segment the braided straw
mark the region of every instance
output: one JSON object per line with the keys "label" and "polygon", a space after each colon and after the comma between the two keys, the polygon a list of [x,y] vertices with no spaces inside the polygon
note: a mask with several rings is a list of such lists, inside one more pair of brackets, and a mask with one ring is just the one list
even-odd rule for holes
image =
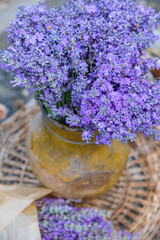
{"label": "braided straw", "polygon": [[[123,228],[133,233],[136,232],[140,232],[141,236],[141,240],[160,240],[160,231],[159,233],[160,225],[160,142],[155,142],[149,138],[145,138],[141,135],[138,135],[136,142],[132,146],[131,153],[126,168],[118,182],[110,191],[96,199],[90,200],[91,201],[82,205],[86,207],[96,207],[111,211],[112,215],[111,219],[112,219],[117,229]],[[40,186],[40,184],[33,174],[27,159],[26,155],[25,142],[28,124],[35,115],[39,108],[33,103],[24,110],[20,110],[0,125],[0,183],[5,184],[17,184],[29,186]]]}

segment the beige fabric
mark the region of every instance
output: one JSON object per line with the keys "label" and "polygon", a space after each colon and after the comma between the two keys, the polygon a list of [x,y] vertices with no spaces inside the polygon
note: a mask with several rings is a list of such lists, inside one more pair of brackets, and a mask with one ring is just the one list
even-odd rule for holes
{"label": "beige fabric", "polygon": [[15,218],[0,234],[0,239],[3,240],[41,240],[40,232],[38,223],[37,214],[37,210],[35,204],[36,203],[33,203],[28,207]]}
{"label": "beige fabric", "polygon": [[13,185],[15,186],[0,185],[0,240],[33,240],[40,240],[40,234],[38,224],[37,213],[35,205],[33,202],[38,199],[42,197],[47,195],[52,192],[52,190],[43,188],[32,188],[19,186]]}

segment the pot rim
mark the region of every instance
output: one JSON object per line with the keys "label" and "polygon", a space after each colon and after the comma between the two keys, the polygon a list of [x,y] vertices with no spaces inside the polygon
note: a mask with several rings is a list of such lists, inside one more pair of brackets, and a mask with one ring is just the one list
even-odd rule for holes
{"label": "pot rim", "polygon": [[41,100],[38,96],[38,94],[39,93],[35,92],[35,99],[40,107],[40,109],[42,113],[43,117],[47,118],[47,120],[57,127],[63,129],[68,130],[66,131],[77,132],[83,132],[83,128],[74,127],[70,127],[67,125],[60,123],[56,120],[48,116],[48,115]]}

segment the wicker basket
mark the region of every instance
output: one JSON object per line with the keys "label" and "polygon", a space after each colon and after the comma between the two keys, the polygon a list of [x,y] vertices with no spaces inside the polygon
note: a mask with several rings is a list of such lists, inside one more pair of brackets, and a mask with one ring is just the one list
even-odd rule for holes
{"label": "wicker basket", "polygon": [[[92,200],[82,206],[89,207],[97,207],[103,209],[112,211],[112,219],[117,229],[122,228],[133,233],[134,232],[141,232],[141,240],[154,240],[152,239],[160,240],[160,233],[158,233],[160,226],[160,142],[155,142],[149,138],[145,138],[141,135],[137,135],[137,141],[132,146],[132,150],[125,170],[118,182],[110,191],[96,199]],[[18,184],[30,186],[40,186],[40,184],[33,174],[27,159],[25,149],[25,140],[29,121],[34,117],[39,107],[32,104],[27,106],[25,112],[24,110],[20,110],[0,125],[0,183],[5,184]]]}

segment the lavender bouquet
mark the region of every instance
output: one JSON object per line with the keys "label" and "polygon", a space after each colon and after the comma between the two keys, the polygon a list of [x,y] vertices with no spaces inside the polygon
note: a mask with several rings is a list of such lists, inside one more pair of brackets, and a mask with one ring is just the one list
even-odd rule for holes
{"label": "lavender bouquet", "polygon": [[103,240],[101,239],[108,240],[137,240],[141,238],[139,234],[124,233],[121,229],[118,233],[114,228],[111,221],[105,221],[107,214],[104,210],[98,210],[83,208],[79,210],[77,207],[70,206],[65,200],[61,199],[49,199],[45,198],[37,202],[38,214],[38,218],[41,232],[42,240],[53,240],[57,239],[66,240]]}
{"label": "lavender bouquet", "polygon": [[70,0],[58,11],[53,7],[48,11],[43,1],[39,2],[37,6],[32,6],[26,7],[21,5],[14,21],[12,21],[8,30],[8,40],[10,44],[7,50],[0,51],[0,67],[13,73],[15,77],[11,83],[15,86],[24,86],[31,91],[37,92],[49,116],[64,124],[68,124],[71,127],[78,127],[83,129],[82,139],[88,141],[96,134],[96,143],[100,145],[103,144],[111,144],[113,139],[123,142],[129,141],[134,141],[137,133],[141,132],[146,136],[150,135],[156,140],[160,139],[160,133],[156,128],[160,123],[160,82],[149,83],[147,75],[152,67],[159,68],[157,64],[157,60],[147,59],[145,56],[145,49],[151,46],[157,39],[152,30],[157,27],[160,20],[160,14],[155,14],[154,10],[150,8],[146,9],[142,6],[138,5],[138,1],[128,0]]}

